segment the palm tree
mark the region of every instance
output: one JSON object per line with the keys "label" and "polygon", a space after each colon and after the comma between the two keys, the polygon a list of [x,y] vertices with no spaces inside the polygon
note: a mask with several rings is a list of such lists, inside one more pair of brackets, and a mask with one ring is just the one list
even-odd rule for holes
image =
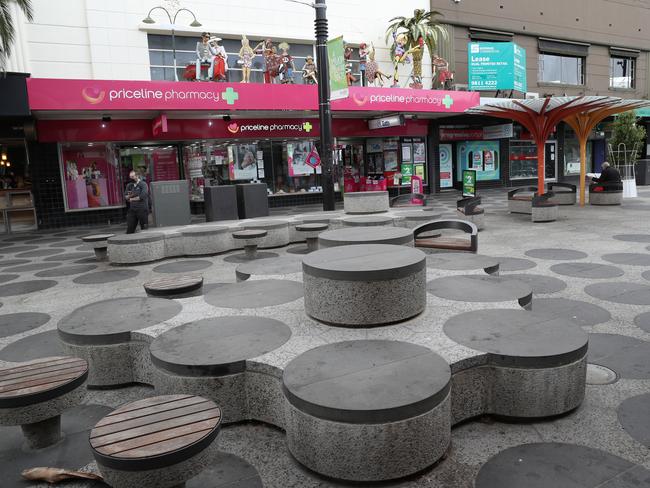
{"label": "palm tree", "polygon": [[448,34],[446,28],[440,24],[438,18],[443,15],[437,11],[427,11],[423,9],[415,9],[412,17],[396,17],[392,18],[386,32],[386,42],[391,44],[391,54],[396,70],[400,63],[404,62],[404,57],[398,58],[396,54],[396,39],[401,34],[406,35],[405,52],[413,55],[413,82],[410,87],[422,89],[422,61],[424,44],[428,48],[429,54],[433,59],[439,38],[447,39]]}
{"label": "palm tree", "polygon": [[30,23],[33,18],[33,13],[31,0],[0,0],[0,71],[4,71],[5,65],[11,53],[12,46],[15,40],[15,33],[14,20],[10,8],[11,3],[16,3],[23,12]]}

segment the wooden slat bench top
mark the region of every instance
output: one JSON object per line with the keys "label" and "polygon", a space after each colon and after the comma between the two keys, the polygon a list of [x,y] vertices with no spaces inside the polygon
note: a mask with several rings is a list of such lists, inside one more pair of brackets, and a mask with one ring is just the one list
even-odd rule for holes
{"label": "wooden slat bench top", "polygon": [[176,290],[194,287],[203,283],[203,277],[199,275],[181,275],[179,276],[175,276],[159,278],[148,282],[144,284],[145,289],[157,291],[176,291]]}
{"label": "wooden slat bench top", "polygon": [[6,368],[0,368],[0,408],[12,408],[34,404],[55,398],[73,390],[84,383],[88,373],[88,365],[85,360],[71,357],[62,356],[56,357],[42,358],[23,363],[18,366]]}
{"label": "wooden slat bench top", "polygon": [[90,436],[90,443],[97,461],[106,466],[124,470],[140,470],[160,468],[186,460],[202,451],[214,440],[220,428],[222,415],[220,408],[213,402],[201,397],[190,395],[166,395],[146,399],[127,404],[117,409],[99,421],[92,430]]}
{"label": "wooden slat bench top", "polygon": [[419,238],[415,240],[415,247],[423,248],[440,249],[464,251],[471,251],[471,241],[467,239],[448,237],[430,237],[428,238]]}
{"label": "wooden slat bench top", "polygon": [[527,201],[532,201],[533,195],[534,194],[531,194],[527,195],[517,195],[510,198],[510,200]]}

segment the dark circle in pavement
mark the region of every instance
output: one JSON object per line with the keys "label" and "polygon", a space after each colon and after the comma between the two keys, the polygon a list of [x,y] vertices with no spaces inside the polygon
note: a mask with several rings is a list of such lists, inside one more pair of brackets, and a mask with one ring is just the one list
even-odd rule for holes
{"label": "dark circle in pavement", "polygon": [[19,235],[10,237],[3,239],[3,242],[24,242],[32,240],[37,239],[40,237],[38,234],[27,234],[23,235]]}
{"label": "dark circle in pavement", "polygon": [[258,308],[283,304],[294,301],[303,297],[303,286],[300,282],[285,280],[274,280],[250,280],[238,283],[222,283],[211,285],[209,292],[205,294],[205,301],[211,305],[217,307],[241,309],[246,308]]}
{"label": "dark circle in pavement", "polygon": [[589,335],[589,362],[605,366],[616,372],[620,377],[628,379],[650,379],[650,361],[647,360],[650,356],[650,342],[643,341],[632,337],[614,334],[605,334],[595,333]]}
{"label": "dark circle in pavement", "polygon": [[650,234],[619,234],[613,236],[613,238],[620,241],[631,242],[646,243],[650,243]]}
{"label": "dark circle in pavement", "polygon": [[500,302],[514,300],[518,301],[523,306],[527,306],[532,298],[532,288],[524,283],[499,277],[480,275],[464,275],[460,276],[449,276],[436,279],[427,283],[427,291],[441,298],[458,301],[471,302]]}
{"label": "dark circle in pavement", "polygon": [[638,315],[634,318],[634,321],[635,325],[646,332],[650,333],[650,312],[646,312]]}
{"label": "dark circle in pavement", "polygon": [[16,274],[0,274],[0,284],[8,282],[20,277],[20,275]]}
{"label": "dark circle in pavement", "polygon": [[7,248],[2,251],[5,253],[19,253],[23,252],[32,251],[39,249],[39,246],[31,245],[26,245],[22,246],[14,246],[10,248]]}
{"label": "dark circle in pavement", "polygon": [[44,261],[55,261],[76,260],[86,258],[94,257],[94,253],[84,252],[73,252],[67,253],[59,254],[45,258]]}
{"label": "dark circle in pavement", "polygon": [[[66,241],[67,239],[63,237],[47,237],[45,238],[40,238],[31,242],[39,245],[46,244],[60,243]],[[51,247],[56,247],[56,245],[55,245]]]}
{"label": "dark circle in pavement", "polygon": [[329,344],[311,349],[297,356],[285,367],[282,380],[287,400],[300,411],[324,419],[338,422],[359,423],[393,422],[415,417],[433,409],[446,399],[449,393],[451,376],[450,367],[444,359],[428,348],[406,342],[382,340],[357,340]]}
{"label": "dark circle in pavement", "polygon": [[0,360],[15,362],[22,362],[45,357],[60,356],[65,355],[58,334],[56,330],[51,330],[31,335],[9,344],[0,351]]}
{"label": "dark circle in pavement", "polygon": [[64,241],[50,245],[50,247],[63,247],[63,248],[76,246],[80,246],[80,240],[64,240]]}
{"label": "dark circle in pavement", "polygon": [[588,254],[584,252],[570,249],[556,248],[540,248],[538,249],[534,249],[524,252],[527,256],[539,259],[550,260],[569,260],[580,259],[588,257]]}
{"label": "dark circle in pavement", "polygon": [[592,284],[585,287],[584,291],[591,296],[599,299],[617,303],[635,305],[650,305],[650,286],[638,283],[626,282],[606,282]]}
{"label": "dark circle in pavement", "polygon": [[64,249],[56,248],[52,248],[48,249],[40,249],[32,251],[23,252],[15,255],[16,258],[28,258],[49,256],[57,254],[64,252]]}
{"label": "dark circle in pavement", "polygon": [[575,263],[561,263],[555,264],[550,267],[550,270],[558,274],[566,276],[589,279],[607,279],[616,278],[624,275],[624,271],[618,267],[596,263],[584,262],[577,262]]}
{"label": "dark circle in pavement", "polygon": [[500,264],[500,272],[521,271],[531,269],[537,266],[537,263],[531,260],[522,258],[500,257],[496,257]]}
{"label": "dark circle in pavement", "polygon": [[203,470],[200,474],[189,480],[185,484],[185,488],[263,488],[263,483],[256,469],[244,459],[229,453],[222,452],[218,452],[211,466]]}
{"label": "dark circle in pavement", "polygon": [[31,260],[27,259],[6,259],[8,260],[4,260],[0,261],[0,267],[5,268],[11,266],[21,265],[31,263]]}
{"label": "dark circle in pavement", "polygon": [[617,413],[619,422],[625,431],[632,437],[647,448],[650,448],[650,393],[647,393],[626,399],[618,406]]}
{"label": "dark circle in pavement", "polygon": [[154,340],[150,347],[151,358],[154,365],[175,374],[186,376],[220,376],[244,372],[247,360],[255,358],[278,348],[287,342],[291,335],[291,330],[286,324],[274,319],[252,316],[224,316],[199,320],[176,327],[165,332]]}
{"label": "dark circle in pavement", "polygon": [[641,276],[645,279],[649,281],[650,281],[650,270],[645,270],[647,271],[642,272]]}
{"label": "dark circle in pavement", "polygon": [[[236,254],[232,254],[223,258],[224,262],[235,263],[247,263],[253,261],[244,254],[246,253],[238,253]],[[273,252],[257,251],[255,260],[275,258],[279,256],[278,254]]]}
{"label": "dark circle in pavement", "polygon": [[50,280],[27,280],[29,281],[24,281],[9,283],[0,286],[0,297],[5,297],[21,295],[32,293],[50,288],[56,286],[58,281]]}
{"label": "dark circle in pavement", "polygon": [[302,259],[298,257],[286,256],[281,257],[250,260],[237,266],[236,270],[236,274],[239,279],[246,280],[252,275],[282,275],[302,272]]}
{"label": "dark circle in pavement", "polygon": [[68,276],[77,274],[86,273],[93,270],[97,268],[97,265],[72,265],[68,266],[59,266],[55,268],[42,271],[35,273],[35,276],[43,278],[55,277]]}
{"label": "dark circle in pavement", "polygon": [[6,268],[2,271],[9,272],[28,272],[39,271],[53,268],[60,265],[60,263],[42,263],[38,263],[28,264]]}
{"label": "dark circle in pavement", "polygon": [[57,327],[62,339],[73,344],[108,344],[130,341],[131,332],[161,323],[177,315],[183,309],[179,303],[169,299],[129,297],[104,300],[86,305],[76,309],[70,314],[60,320]]}
{"label": "dark circle in pavement", "polygon": [[650,253],[613,253],[609,254],[606,254],[601,257],[606,261],[611,262],[615,264],[619,264],[637,266],[650,266]]}
{"label": "dark circle in pavement", "polygon": [[79,276],[73,279],[73,282],[79,284],[102,284],[126,280],[134,277],[138,275],[139,271],[131,269],[118,269],[116,270],[112,270],[93,272]]}
{"label": "dark circle in pavement", "polygon": [[474,488],[595,488],[608,487],[615,488],[648,486],[650,472],[642,467],[605,451],[585,446],[565,443],[532,443],[515,446],[504,450],[489,459],[480,469],[474,483]]}
{"label": "dark circle in pavement", "polygon": [[6,248],[11,247],[15,244],[11,242],[0,242],[0,249],[4,249]]}
{"label": "dark circle in pavement", "polygon": [[521,274],[509,274],[501,276],[503,278],[507,280],[516,280],[525,283],[531,287],[534,294],[545,294],[558,292],[566,288],[567,284],[563,281],[557,278],[544,275],[523,273]]}
{"label": "dark circle in pavement", "polygon": [[532,303],[531,312],[557,318],[563,317],[571,320],[580,326],[592,326],[597,324],[606,322],[611,319],[611,315],[609,311],[597,305],[582,301],[559,298],[536,298]]}
{"label": "dark circle in pavement", "polygon": [[458,271],[474,270],[476,269],[493,270],[492,273],[499,271],[500,264],[498,259],[488,256],[469,253],[453,253],[444,253],[428,254],[426,257],[427,266],[436,269]]}
{"label": "dark circle in pavement", "polygon": [[48,322],[51,318],[49,314],[34,312],[19,312],[21,313],[16,313],[0,315],[0,337],[6,337],[17,334],[22,333],[41,326]]}
{"label": "dark circle in pavement", "polygon": [[214,264],[210,261],[206,260],[195,259],[193,260],[186,260],[167,263],[154,267],[152,271],[159,273],[183,273],[196,271],[208,268]]}
{"label": "dark circle in pavement", "polygon": [[521,310],[503,309],[487,309],[462,313],[451,318],[444,324],[443,329],[446,335],[461,345],[493,355],[492,362],[503,366],[522,367],[540,367],[555,366],[572,363],[585,356],[587,351],[588,335],[571,320],[561,317],[551,317]]}

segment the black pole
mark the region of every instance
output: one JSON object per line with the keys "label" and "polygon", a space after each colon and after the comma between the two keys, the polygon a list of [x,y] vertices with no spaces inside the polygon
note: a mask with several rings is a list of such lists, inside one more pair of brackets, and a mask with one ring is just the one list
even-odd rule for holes
{"label": "black pole", "polygon": [[335,199],[333,175],[333,151],[332,120],[330,102],[329,69],[327,48],[328,32],[328,21],[326,15],[326,0],[316,0],[315,6],[316,16],[315,25],[317,62],[318,66],[318,85],[319,107],[322,176],[323,198],[323,211],[330,211],[335,209]]}

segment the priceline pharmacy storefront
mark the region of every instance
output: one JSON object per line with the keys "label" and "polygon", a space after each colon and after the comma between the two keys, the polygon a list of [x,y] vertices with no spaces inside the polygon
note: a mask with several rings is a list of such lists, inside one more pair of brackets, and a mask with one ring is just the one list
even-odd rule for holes
{"label": "priceline pharmacy storefront", "polygon": [[[121,220],[124,210],[122,195],[131,169],[141,171],[148,183],[155,181],[187,180],[194,213],[203,212],[203,187],[255,181],[266,182],[271,207],[322,202],[317,86],[302,85],[27,79],[30,108],[37,121],[37,143],[30,144],[34,169],[35,191],[40,224],[44,227]],[[395,187],[395,174],[403,175],[398,185],[410,186],[410,175],[421,175],[428,186],[434,158],[429,142],[430,119],[459,113],[479,102],[478,93],[351,87],[349,98],[332,102],[335,149],[335,189],[340,195],[350,177],[365,181],[385,179],[389,187]]]}

